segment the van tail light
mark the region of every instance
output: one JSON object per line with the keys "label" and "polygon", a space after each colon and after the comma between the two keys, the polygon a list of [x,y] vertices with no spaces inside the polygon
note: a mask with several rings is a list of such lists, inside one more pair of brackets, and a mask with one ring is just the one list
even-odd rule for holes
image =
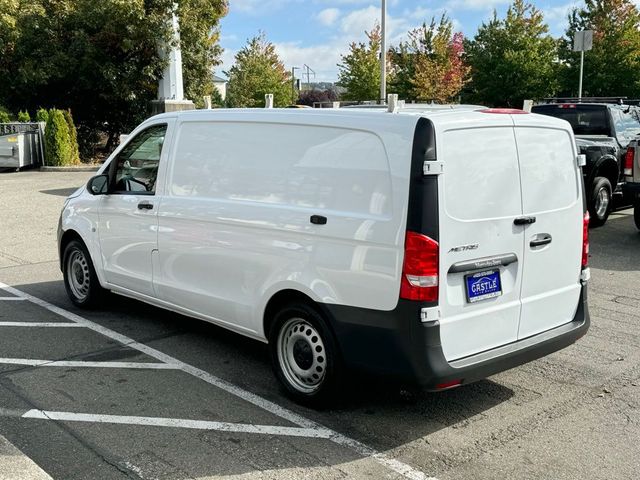
{"label": "van tail light", "polygon": [[582,253],[582,267],[583,269],[588,266],[589,246],[589,229],[588,231],[590,217],[588,212],[585,212],[583,219],[583,230]]}
{"label": "van tail light", "polygon": [[438,301],[439,267],[439,247],[438,242],[423,234],[407,231],[405,241],[405,249],[400,291],[400,298],[404,299],[433,302]]}
{"label": "van tail light", "polygon": [[635,155],[635,147],[628,147],[624,159],[624,175],[629,176],[633,176],[633,166]]}

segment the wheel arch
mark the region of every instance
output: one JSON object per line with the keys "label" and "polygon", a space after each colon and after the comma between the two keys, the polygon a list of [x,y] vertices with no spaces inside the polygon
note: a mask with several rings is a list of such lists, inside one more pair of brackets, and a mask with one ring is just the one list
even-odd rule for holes
{"label": "wheel arch", "polygon": [[64,231],[60,239],[59,246],[59,252],[58,250],[60,267],[62,271],[63,265],[63,257],[64,251],[67,245],[73,240],[78,240],[82,242],[86,247],[87,245],[82,237],[77,231],[72,229],[67,229],[69,230]]}
{"label": "wheel arch", "polygon": [[327,326],[335,339],[335,334],[327,309],[308,295],[298,290],[291,288],[285,288],[274,293],[269,299],[264,309],[263,318],[263,326],[265,339],[269,340],[270,329],[273,323],[276,313],[283,307],[288,304],[295,303],[302,303],[316,310],[321,316],[325,318]]}
{"label": "wheel arch", "polygon": [[610,181],[612,188],[612,193],[615,191],[618,183],[619,175],[619,167],[616,159],[612,156],[607,155],[598,160],[592,169],[589,178],[589,188],[588,193],[591,194],[591,188],[596,177],[605,177]]}

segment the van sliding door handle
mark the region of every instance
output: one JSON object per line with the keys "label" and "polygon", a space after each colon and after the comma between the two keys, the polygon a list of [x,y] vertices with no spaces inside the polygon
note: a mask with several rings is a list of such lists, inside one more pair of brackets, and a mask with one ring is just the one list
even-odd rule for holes
{"label": "van sliding door handle", "polygon": [[551,243],[552,239],[551,235],[547,234],[543,234],[543,235],[536,236],[535,238],[530,241],[530,247],[534,248],[537,247],[543,246]]}
{"label": "van sliding door handle", "polygon": [[524,217],[519,217],[515,218],[513,224],[519,226],[532,224],[536,222],[536,217],[534,216],[522,216]]}
{"label": "van sliding door handle", "polygon": [[152,210],[153,208],[153,204],[145,201],[141,202],[137,205],[137,207],[138,209],[143,210]]}

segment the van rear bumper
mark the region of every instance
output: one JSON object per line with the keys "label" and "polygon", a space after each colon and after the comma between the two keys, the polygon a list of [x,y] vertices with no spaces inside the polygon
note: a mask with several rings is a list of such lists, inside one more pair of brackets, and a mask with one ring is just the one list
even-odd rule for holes
{"label": "van rear bumper", "polygon": [[590,322],[587,301],[587,287],[583,284],[579,304],[574,318],[571,322],[539,334],[484,352],[450,362],[445,359],[440,340],[440,326],[438,322],[424,324],[420,319],[421,309],[427,305],[412,301],[401,300],[393,311],[382,311],[335,305],[323,304],[334,331],[346,366],[352,369],[389,376],[405,381],[419,384],[430,390],[442,390],[451,382],[470,383],[539,358],[566,347],[573,343],[587,332]]}

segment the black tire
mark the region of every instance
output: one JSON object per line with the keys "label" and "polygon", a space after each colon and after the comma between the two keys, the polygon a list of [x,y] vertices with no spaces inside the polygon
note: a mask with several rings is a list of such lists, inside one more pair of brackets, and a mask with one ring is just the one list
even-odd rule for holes
{"label": "black tire", "polygon": [[[292,303],[279,310],[275,315],[269,333],[269,349],[274,372],[288,396],[298,403],[317,408],[328,406],[335,403],[337,390],[342,383],[343,369],[338,347],[333,335],[322,315],[315,309],[304,303]],[[284,357],[287,351],[292,352],[287,361]],[[300,371],[302,375],[296,375],[295,370]]]}
{"label": "black tire", "polygon": [[70,300],[77,306],[83,308],[91,308],[97,306],[103,297],[105,290],[101,287],[97,276],[89,253],[85,245],[80,240],[71,240],[65,247],[63,255],[63,275],[65,288]]}
{"label": "black tire", "polygon": [[612,210],[612,187],[610,181],[604,177],[596,177],[593,182],[588,201],[588,208],[590,216],[590,227],[598,227],[605,224]]}
{"label": "black tire", "polygon": [[635,225],[640,231],[640,200],[636,200],[634,204],[634,219]]}

